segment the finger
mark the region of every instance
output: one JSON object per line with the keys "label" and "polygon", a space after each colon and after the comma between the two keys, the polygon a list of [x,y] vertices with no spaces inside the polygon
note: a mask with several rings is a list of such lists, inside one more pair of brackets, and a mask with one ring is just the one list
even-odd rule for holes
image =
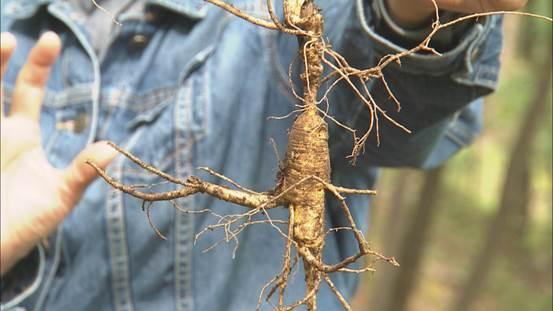
{"label": "finger", "polygon": [[481,12],[504,11],[512,11],[520,9],[524,7],[527,1],[525,0],[469,0],[471,1],[463,0],[440,0],[435,2],[437,2],[440,9],[468,14]]}
{"label": "finger", "polygon": [[522,8],[526,5],[527,0],[488,0],[483,2],[485,2],[486,10],[489,11],[513,11],[518,10]]}
{"label": "finger", "polygon": [[63,195],[68,207],[73,207],[79,200],[82,194],[86,189],[88,185],[98,177],[97,173],[90,165],[86,164],[86,161],[91,161],[98,165],[101,168],[106,168],[117,154],[117,151],[110,146],[105,142],[98,142],[88,146],[75,158],[70,166],[64,171],[63,176],[65,186],[64,188],[65,192]]}
{"label": "finger", "polygon": [[14,90],[10,114],[24,116],[34,120],[38,120],[44,93],[44,89],[50,70],[56,59],[61,49],[61,42],[58,36],[52,32],[45,32],[39,39],[37,43],[31,50],[26,63],[22,68],[17,78]]}
{"label": "finger", "polygon": [[15,48],[16,44],[16,40],[14,36],[10,33],[6,32],[2,32],[0,35],[0,55],[1,57],[0,78],[3,78],[3,75],[7,66],[8,61],[11,55]]}
{"label": "finger", "polygon": [[[0,35],[0,80],[4,81],[3,80],[4,73],[7,67],[8,62],[16,46],[16,41],[15,37],[11,34],[3,31]],[[3,82],[0,86],[0,112],[2,117],[4,116],[3,95]]]}

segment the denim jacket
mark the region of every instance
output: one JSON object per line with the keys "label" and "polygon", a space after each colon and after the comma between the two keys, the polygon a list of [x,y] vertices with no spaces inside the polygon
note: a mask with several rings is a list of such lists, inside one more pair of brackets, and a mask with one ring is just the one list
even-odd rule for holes
{"label": "denim jacket", "polygon": [[[48,81],[41,119],[43,146],[52,165],[64,168],[86,144],[99,140],[110,140],[162,170],[182,179],[194,174],[213,182],[221,182],[195,169],[200,166],[207,166],[246,186],[263,192],[274,186],[278,163],[285,151],[287,131],[294,118],[270,119],[275,116],[285,116],[297,108],[288,79],[288,66],[296,58],[297,38],[250,24],[200,0],[149,0],[147,8],[151,13],[144,19],[119,19],[123,23],[109,39],[109,47],[103,55],[96,55],[76,12],[66,2],[45,0],[2,1],[2,30],[14,33],[19,43],[5,75],[6,107],[10,103],[15,77],[40,34],[49,29],[60,34],[64,47]],[[225,236],[219,230],[207,233],[194,243],[195,234],[218,220],[211,214],[180,213],[168,202],[154,203],[151,219],[168,240],[162,241],[155,235],[138,200],[113,189],[99,179],[91,185],[76,208],[51,236],[49,246],[36,248],[38,266],[19,296],[2,302],[3,309],[38,310],[254,310],[261,288],[281,269],[284,241],[274,227],[255,225],[240,233],[237,252],[233,241],[221,244],[208,252],[202,251]],[[473,24],[454,45],[440,56],[418,54],[403,58],[401,66],[393,64],[383,72],[403,109],[398,113],[380,82],[370,86],[377,103],[414,133],[408,134],[386,121],[380,120],[381,145],[369,140],[355,167],[345,158],[351,151],[351,136],[329,121],[333,183],[344,187],[373,188],[378,166],[435,167],[473,140],[481,126],[481,97],[496,88],[501,44],[501,19],[493,16]],[[384,55],[404,49],[375,30],[375,11],[368,0],[319,0],[326,22],[325,38],[355,67],[368,68]],[[339,120],[362,131],[368,127],[368,112],[349,88],[342,84],[329,95],[329,113]],[[110,165],[108,173],[125,184],[154,184],[149,191],[167,191],[175,188],[138,168],[120,155]],[[358,250],[353,236],[346,233],[327,236],[324,254],[325,262],[334,263]],[[175,200],[181,208],[195,210],[209,209],[220,215],[245,211],[240,207],[202,195]],[[360,229],[368,229],[368,199],[350,196],[347,201]],[[334,273],[332,280],[348,300],[355,293],[358,275]],[[302,297],[304,291],[302,267],[296,267],[286,292],[287,303]],[[233,5],[257,17],[268,18],[264,0],[235,0]],[[319,310],[340,310],[340,304],[327,287],[322,287],[318,299]],[[327,205],[327,227],[338,227],[347,223],[332,199]],[[270,212],[271,219],[287,219],[286,209],[275,209]],[[278,155],[270,142],[271,137],[276,143]],[[267,303],[261,309],[273,309]]]}

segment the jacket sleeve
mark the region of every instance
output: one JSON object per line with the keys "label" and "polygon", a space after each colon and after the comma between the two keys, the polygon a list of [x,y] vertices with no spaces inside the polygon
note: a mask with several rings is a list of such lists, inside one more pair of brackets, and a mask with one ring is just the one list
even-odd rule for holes
{"label": "jacket sleeve", "polygon": [[[369,81],[370,92],[378,105],[386,111],[388,115],[409,129],[412,133],[407,133],[380,116],[379,121],[380,145],[376,143],[374,134],[366,144],[364,154],[359,157],[357,164],[383,166],[405,166],[427,168],[438,166],[461,148],[471,142],[481,129],[482,121],[482,97],[490,93],[496,88],[500,64],[499,58],[502,45],[501,16],[492,16],[463,24],[436,37],[435,45],[439,46],[440,55],[418,53],[401,58],[401,64],[391,64],[383,70],[384,76],[393,93],[401,104],[401,110],[397,111],[395,104],[380,81]],[[399,30],[384,22],[385,8],[374,5],[383,0],[357,0],[351,8],[350,17],[341,29],[342,33],[337,38],[339,51],[358,68],[369,68],[385,55],[399,53],[414,45],[416,40],[416,32]],[[341,108],[337,107],[337,115],[349,119],[349,123],[361,133],[368,127],[370,115],[355,96],[343,93],[337,95],[339,103],[348,102]],[[341,148],[343,153],[349,148]]]}

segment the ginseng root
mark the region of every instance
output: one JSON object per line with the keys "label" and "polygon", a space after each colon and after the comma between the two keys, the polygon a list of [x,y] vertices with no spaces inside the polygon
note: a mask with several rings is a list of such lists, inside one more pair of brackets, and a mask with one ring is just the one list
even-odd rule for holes
{"label": "ginseng root", "polygon": [[[323,28],[323,18],[313,1],[284,1],[285,9],[285,22],[278,21],[273,13],[271,1],[268,1],[269,11],[274,23],[263,22],[251,17],[249,20],[262,26],[272,25],[281,30],[297,36],[300,44],[299,54],[303,56],[304,64],[304,71],[301,76],[304,86],[302,111],[295,120],[289,132],[286,156],[277,177],[277,183],[274,189],[261,193],[244,188],[231,180],[209,169],[204,170],[228,182],[234,187],[229,187],[213,184],[192,176],[184,180],[177,179],[145,163],[126,151],[113,144],[111,145],[121,153],[144,169],[168,181],[180,186],[180,189],[163,193],[151,193],[142,191],[136,187],[122,184],[109,176],[100,168],[93,163],[88,162],[109,185],[144,201],[148,213],[151,202],[176,199],[199,193],[204,193],[222,200],[249,208],[248,212],[238,215],[222,216],[216,215],[220,221],[208,229],[224,228],[228,240],[232,239],[237,241],[236,236],[249,225],[260,221],[251,221],[252,216],[280,206],[289,209],[288,232],[284,233],[269,218],[265,223],[271,224],[282,233],[286,240],[282,271],[262,289],[257,308],[261,305],[264,295],[267,300],[278,291],[278,310],[292,310],[304,304],[311,311],[317,310],[316,298],[321,283],[326,282],[346,311],[352,309],[331,281],[329,274],[334,272],[359,273],[373,270],[369,267],[361,269],[352,269],[348,266],[364,256],[371,255],[397,266],[396,260],[379,254],[370,248],[362,233],[357,227],[346,203],[344,195],[376,195],[375,191],[342,188],[331,184],[330,179],[331,168],[328,141],[329,137],[327,124],[317,106],[317,95],[321,82],[324,56],[328,51],[322,38]],[[343,229],[352,231],[358,244],[358,253],[333,264],[324,263],[322,257],[325,237],[328,232],[325,225],[325,195],[328,191],[340,202],[340,206],[350,225]],[[305,297],[289,305],[284,305],[284,295],[290,273],[297,260],[291,256],[294,247],[304,267],[306,288]],[[207,0],[239,16],[241,12],[229,5],[218,0]],[[240,219],[246,219],[245,223],[233,228]]]}

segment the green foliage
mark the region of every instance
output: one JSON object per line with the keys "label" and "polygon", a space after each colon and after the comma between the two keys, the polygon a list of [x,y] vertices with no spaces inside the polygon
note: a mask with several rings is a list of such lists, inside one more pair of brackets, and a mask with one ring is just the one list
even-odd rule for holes
{"label": "green foliage", "polygon": [[[480,248],[484,240],[489,222],[497,210],[507,164],[531,99],[536,93],[540,71],[552,69],[543,66],[545,60],[552,52],[552,24],[540,20],[509,16],[505,20],[510,31],[506,31],[506,48],[499,87],[495,94],[486,99],[486,113],[485,129],[474,145],[461,152],[447,163],[444,191],[440,196],[442,205],[430,236],[429,248],[426,252],[418,285],[408,310],[427,310],[430,305],[436,310],[445,310],[453,298],[463,286],[475,254]],[[475,305],[473,310],[539,311],[552,309],[553,236],[552,213],[553,166],[552,127],[552,94],[549,90],[547,111],[539,121],[538,134],[530,151],[530,183],[529,222],[522,240],[521,248],[508,254],[503,251],[496,261],[485,288]],[[387,224],[392,197],[377,199],[376,214],[372,222],[375,226],[371,234],[370,240],[387,241],[382,235],[390,231],[381,224]],[[413,182],[405,190],[405,205],[400,216],[403,219],[415,213],[411,208],[417,200],[417,185],[421,176],[408,176]],[[378,188],[381,194],[394,191],[396,182],[405,176],[405,172],[386,171]],[[552,17],[552,0],[535,0],[529,2],[527,11]],[[385,291],[376,285],[365,291]]]}

